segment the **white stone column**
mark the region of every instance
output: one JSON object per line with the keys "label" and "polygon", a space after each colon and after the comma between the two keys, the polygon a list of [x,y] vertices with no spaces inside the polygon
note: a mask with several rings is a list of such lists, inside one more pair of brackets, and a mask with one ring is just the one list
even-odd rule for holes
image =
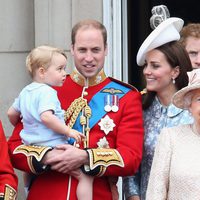
{"label": "white stone column", "polygon": [[35,45],[37,46],[43,44],[55,45],[56,46],[64,49],[68,51],[69,51],[70,47],[70,43],[71,23],[71,0],[36,0],[34,1],[35,13]]}
{"label": "white stone column", "polygon": [[28,0],[0,0],[0,36],[1,40],[0,45],[0,71],[1,69],[0,78],[0,118],[2,121],[6,136],[10,136],[13,128],[8,120],[7,115],[7,111],[9,107],[16,97],[23,86],[29,82],[29,77],[26,71],[25,64],[25,60],[27,53],[34,45],[34,28],[33,11],[34,9],[32,0],[26,1]]}

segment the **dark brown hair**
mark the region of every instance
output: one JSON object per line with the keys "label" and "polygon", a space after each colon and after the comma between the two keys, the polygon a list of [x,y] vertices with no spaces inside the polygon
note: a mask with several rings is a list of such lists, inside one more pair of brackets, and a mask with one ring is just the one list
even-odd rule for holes
{"label": "dark brown hair", "polygon": [[[188,77],[187,72],[192,70],[192,67],[190,59],[188,55],[188,54],[184,48],[180,43],[181,42],[174,41],[176,42],[172,42],[168,43],[156,48],[158,50],[162,52],[165,56],[168,62],[172,68],[179,66],[179,68],[180,72],[178,76],[175,80],[175,85],[177,89],[178,90],[179,90],[188,85]],[[147,91],[147,92],[143,97],[143,108],[144,110],[148,108],[152,103],[156,94],[156,92]]]}

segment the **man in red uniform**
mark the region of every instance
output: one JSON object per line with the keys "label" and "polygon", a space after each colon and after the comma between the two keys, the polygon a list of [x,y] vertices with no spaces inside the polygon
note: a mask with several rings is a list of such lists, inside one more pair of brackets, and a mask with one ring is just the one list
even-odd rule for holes
{"label": "man in red uniform", "polygon": [[30,186],[28,200],[64,200],[68,199],[73,200],[77,200],[76,193],[77,180],[73,177],[74,170],[81,167],[83,172],[94,177],[93,190],[93,200],[110,200],[114,198],[111,192],[114,180],[119,176],[125,176],[134,174],[138,168],[142,157],[143,135],[143,127],[141,97],[139,92],[133,87],[111,78],[107,77],[103,71],[104,61],[107,54],[107,33],[105,27],[100,23],[94,20],[85,20],[76,24],[72,30],[72,41],[71,52],[74,59],[75,69],[67,78],[62,88],[56,88],[61,105],[66,112],[66,121],[69,126],[82,132],[86,135],[86,139],[80,146],[80,148],[65,144],[53,149],[49,147],[45,147],[27,146],[22,144],[19,135],[22,125],[18,124],[14,131],[12,136],[9,141],[9,146],[14,166],[19,169],[36,175]]}
{"label": "man in red uniform", "polygon": [[13,168],[10,162],[10,159],[8,153],[8,148],[6,139],[4,133],[2,125],[0,120],[0,160],[1,158],[0,165],[0,200],[15,200],[16,198],[17,185],[18,183],[17,177],[14,172]]}

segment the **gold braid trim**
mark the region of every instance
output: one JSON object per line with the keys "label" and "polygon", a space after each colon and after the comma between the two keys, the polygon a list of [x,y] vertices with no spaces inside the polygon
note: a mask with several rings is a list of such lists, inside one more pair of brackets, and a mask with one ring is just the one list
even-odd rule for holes
{"label": "gold braid trim", "polygon": [[69,118],[72,114],[74,112],[74,108],[77,106],[78,102],[82,100],[82,99],[80,96],[79,98],[74,100],[71,104],[67,110],[67,112],[66,110],[64,116],[65,118],[65,122],[68,118],[69,120]]}
{"label": "gold braid trim", "polygon": [[41,160],[45,154],[45,153],[51,149],[52,149],[52,147],[38,146],[33,146],[35,145],[31,146],[25,145],[21,145],[19,146],[15,149],[13,153],[15,154],[20,153],[21,153],[27,156],[28,157],[34,156],[35,157],[37,161],[41,161]]}
{"label": "gold braid trim", "polygon": [[81,111],[82,111],[82,116],[80,116],[80,123],[83,127],[83,133],[85,134],[86,138],[86,139],[84,142],[84,148],[86,148],[88,147],[89,135],[90,128],[89,125],[89,118],[90,118],[92,114],[91,112],[91,108],[88,106],[87,101],[87,100],[82,97],[78,97],[80,98],[74,100],[69,107],[65,112],[64,117],[66,122],[69,118],[68,126],[71,128],[73,128],[74,125],[77,119],[77,118]]}
{"label": "gold braid trim", "polygon": [[31,156],[27,157],[27,159],[28,165],[30,169],[33,174],[37,174],[37,173],[33,165],[32,159],[33,161],[32,156],[30,157]]}
{"label": "gold braid trim", "polygon": [[5,200],[15,200],[17,196],[17,194],[16,190],[12,187],[10,185],[6,184],[5,186],[4,199]]}
{"label": "gold braid trim", "polygon": [[87,104],[85,107],[85,116],[89,118],[91,117],[91,109]]}
{"label": "gold braid trim", "polygon": [[85,131],[86,139],[84,143],[84,148],[88,148],[89,147],[88,142],[89,144],[89,135],[90,129],[89,124],[89,120],[92,114],[91,108],[87,105],[86,104],[84,111],[84,113],[86,117],[86,125],[83,127],[85,127]]}
{"label": "gold braid trim", "polygon": [[96,176],[100,177],[103,176],[106,171],[106,167],[102,166],[100,166],[100,170],[98,174]]}
{"label": "gold braid trim", "polygon": [[86,125],[86,117],[84,116],[80,116],[80,122],[82,126],[85,125]]}
{"label": "gold braid trim", "polygon": [[113,165],[121,167],[124,167],[124,163],[122,158],[120,154],[116,149],[106,148],[98,148],[96,149],[88,149],[87,151],[89,155],[89,157],[90,169],[92,170],[97,167],[100,166],[109,167],[107,166]]}
{"label": "gold braid trim", "polygon": [[[71,104],[69,108],[68,108],[66,112],[65,110],[65,121],[70,118],[70,120],[68,124],[69,127],[72,128],[78,116],[82,109],[86,106],[87,102],[86,99],[85,99],[81,97],[78,97],[80,98],[74,100]],[[71,115],[71,119],[70,117]]]}

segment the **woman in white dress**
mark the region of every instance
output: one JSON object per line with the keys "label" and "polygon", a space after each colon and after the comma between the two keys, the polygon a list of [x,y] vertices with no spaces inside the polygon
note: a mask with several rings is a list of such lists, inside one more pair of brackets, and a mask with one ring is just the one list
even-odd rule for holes
{"label": "woman in white dress", "polygon": [[200,200],[200,155],[199,157],[200,149],[200,69],[196,69],[191,72],[188,72],[189,78],[189,85],[180,90],[173,96],[172,101],[174,105],[180,108],[189,110],[195,121],[191,124],[185,125],[181,125],[171,128],[166,128],[162,129],[161,133],[158,140],[156,147],[147,190],[146,200]]}

